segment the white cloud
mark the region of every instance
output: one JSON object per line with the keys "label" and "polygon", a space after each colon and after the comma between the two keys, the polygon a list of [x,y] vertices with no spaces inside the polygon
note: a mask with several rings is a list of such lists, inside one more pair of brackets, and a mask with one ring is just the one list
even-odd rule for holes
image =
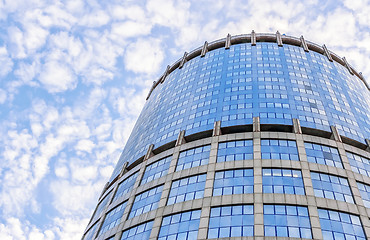
{"label": "white cloud", "polygon": [[141,73],[152,74],[157,72],[160,68],[164,59],[164,55],[163,48],[161,40],[157,39],[139,39],[134,43],[129,45],[125,53],[124,60],[126,70],[130,70],[136,73]]}
{"label": "white cloud", "polygon": [[48,91],[52,93],[57,92],[65,91],[66,90],[75,88],[76,84],[77,84],[76,79],[77,81],[76,77],[70,68],[62,63],[61,62],[51,61],[52,62],[47,62],[42,68],[42,70],[39,76],[40,81]]}
{"label": "white cloud", "polygon": [[121,20],[128,19],[136,21],[138,20],[142,20],[146,18],[146,15],[144,9],[136,5],[123,6],[121,5],[115,5],[110,7],[113,9],[111,9],[112,15],[114,19]]}
{"label": "white cloud", "polygon": [[95,146],[95,144],[90,140],[85,139],[78,141],[78,142],[75,148],[77,149],[75,150],[81,151],[85,151],[91,153],[91,151]]}
{"label": "white cloud", "polygon": [[130,21],[126,21],[124,22],[117,22],[112,24],[111,35],[112,39],[119,42],[124,41],[128,38],[136,37],[149,34],[152,28],[151,24],[147,23],[148,22]]}
{"label": "white cloud", "polygon": [[98,10],[85,15],[82,18],[78,23],[81,25],[89,27],[100,27],[105,25],[110,21],[110,17],[105,11],[99,10]]}
{"label": "white cloud", "polygon": [[[70,216],[83,214],[86,215],[91,213],[91,208],[95,204],[98,197],[105,183],[102,181],[93,185],[89,184],[85,184],[81,185],[71,182],[64,180],[54,181],[50,183],[50,190],[53,195],[53,204],[56,209],[64,216]],[[85,227],[84,225],[79,231]]]}
{"label": "white cloud", "polygon": [[13,62],[9,56],[6,48],[4,47],[0,47],[0,67],[1,65],[0,72],[0,77],[4,77],[11,71],[13,66]]}
{"label": "white cloud", "polygon": [[25,50],[24,44],[23,43],[24,35],[22,31],[19,28],[15,27],[9,27],[8,29],[9,43],[10,43],[9,47],[9,51],[10,55],[14,58],[24,58],[27,56]]}
{"label": "white cloud", "polygon": [[5,91],[2,89],[0,89],[0,104],[6,103],[5,102],[7,98],[7,96],[6,91]]}

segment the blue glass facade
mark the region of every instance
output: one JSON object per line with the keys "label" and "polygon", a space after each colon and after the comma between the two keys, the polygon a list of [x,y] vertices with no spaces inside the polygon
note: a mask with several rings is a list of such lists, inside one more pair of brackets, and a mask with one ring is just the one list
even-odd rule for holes
{"label": "blue glass facade", "polygon": [[208,233],[208,238],[223,238],[232,237],[253,236],[254,230],[254,216],[253,205],[239,205],[235,206],[227,206],[212,208],[210,215]]}
{"label": "blue glass facade", "polygon": [[264,224],[265,236],[287,237],[300,238],[305,238],[312,239],[311,226],[307,207],[294,206],[278,205],[264,205]]}
{"label": "blue glass facade", "polygon": [[262,139],[261,142],[261,151],[262,159],[274,159],[289,160],[293,160],[298,161],[299,159],[297,146],[295,141],[288,140],[268,139]]}
{"label": "blue glass facade", "polygon": [[210,151],[210,145],[206,145],[206,146],[199,147],[181,152],[177,163],[176,171],[178,171],[207,164],[208,162]]}
{"label": "blue glass facade", "polygon": [[168,169],[172,158],[172,156],[168,156],[168,157],[162,159],[151,164],[146,167],[143,177],[141,181],[141,184],[144,184],[153,180],[161,177],[167,174]]}
{"label": "blue glass facade", "polygon": [[168,200],[168,205],[180,202],[196,199],[202,198],[204,194],[205,184],[206,178],[206,174],[202,174],[202,175],[193,176],[174,181],[172,184]]}
{"label": "blue glass facade", "polygon": [[311,177],[315,195],[316,197],[320,197],[338,200],[339,201],[343,201],[351,203],[355,203],[354,202],[347,178],[339,177],[322,173],[311,172]]}
{"label": "blue glass facade", "polygon": [[305,195],[304,185],[303,182],[302,175],[300,170],[282,169],[274,169],[264,168],[262,173],[263,189],[263,193],[277,193],[290,194]]}
{"label": "blue glass facade", "polygon": [[162,224],[159,233],[158,240],[182,239],[187,240],[193,240],[197,239],[198,229],[199,229],[200,215],[201,213],[199,209],[194,211],[184,212],[168,216],[163,218]]}
{"label": "blue glass facade", "polygon": [[215,176],[213,190],[213,196],[227,195],[234,194],[242,194],[253,193],[254,183],[253,173],[253,169],[239,169],[235,170],[220,171],[215,173]]}
{"label": "blue glass facade", "polygon": [[[351,75],[347,69],[335,61],[330,62],[327,57],[314,51],[305,52],[300,46],[285,45],[279,48],[276,43],[258,42],[255,47],[248,43],[231,45],[229,49],[220,48],[211,51],[203,57],[198,56],[186,62],[181,69],[176,69],[167,76],[164,84],[158,84],[151,94],[126,145],[112,178],[116,177],[125,161],[132,162],[145,154],[146,150],[151,143],[159,146],[175,140],[179,131],[184,130],[189,134],[212,129],[215,121],[222,120],[222,126],[252,124],[252,117],[259,116],[263,124],[267,123],[292,125],[292,118],[298,118],[303,127],[313,128],[330,131],[330,125],[336,126],[342,135],[364,143],[364,138],[369,138],[370,132],[369,94],[368,90],[358,77]],[[174,94],[160,94],[170,92]]]}
{"label": "blue glass facade", "polygon": [[130,218],[137,216],[143,213],[148,212],[157,208],[158,204],[159,201],[162,193],[163,185],[154,188],[146,191],[136,196],[135,199],[134,203],[131,209],[131,211],[129,217]]}
{"label": "blue glass facade", "polygon": [[307,160],[310,162],[313,162],[330,166],[334,166],[339,168],[343,168],[342,162],[339,155],[338,150],[332,147],[329,147],[324,145],[309,143],[305,142],[305,148],[307,156]]}
{"label": "blue glass facade", "polygon": [[366,239],[362,225],[359,217],[355,215],[329,210],[319,209],[319,216],[324,240],[344,239],[347,240],[353,239],[360,240],[364,240]]}
{"label": "blue glass facade", "polygon": [[103,223],[101,228],[99,234],[100,235],[111,229],[119,224],[124,212],[127,202],[123,202],[125,203],[120,204],[113,209],[108,212]]}
{"label": "blue glass facade", "polygon": [[319,45],[297,38],[276,34],[249,34],[236,36],[209,43],[187,54],[167,69],[165,73],[153,84],[144,107],[122,153],[111,178],[101,194],[96,210],[82,239],[141,239],[197,239],[255,237],[259,239],[266,237],[285,237],[309,239],[365,239],[370,236],[370,214],[362,209],[369,208],[370,176],[370,98],[369,89],[361,75],[357,72],[343,59]]}
{"label": "blue glass facade", "polygon": [[238,160],[249,160],[253,159],[253,141],[251,140],[241,140],[239,141],[231,141],[227,142],[219,143],[218,150],[217,158],[217,162],[233,161]]}
{"label": "blue glass facade", "polygon": [[121,240],[140,240],[149,239],[151,230],[153,225],[153,221],[149,221],[151,222],[144,223],[137,226],[131,228],[122,232]]}

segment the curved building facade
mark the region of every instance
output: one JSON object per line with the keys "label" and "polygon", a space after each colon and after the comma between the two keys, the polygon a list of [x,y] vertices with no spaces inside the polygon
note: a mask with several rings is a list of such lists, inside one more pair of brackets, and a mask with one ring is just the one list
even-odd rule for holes
{"label": "curved building facade", "polygon": [[341,58],[323,46],[298,38],[277,34],[252,34],[231,36],[209,43],[189,53],[167,68],[164,74],[152,86],[145,105],[119,160],[110,180],[105,187],[82,239],[141,239],[280,239],[295,238],[318,239],[353,239],[362,240],[370,238],[370,97],[369,88],[363,76],[350,66],[345,58]]}

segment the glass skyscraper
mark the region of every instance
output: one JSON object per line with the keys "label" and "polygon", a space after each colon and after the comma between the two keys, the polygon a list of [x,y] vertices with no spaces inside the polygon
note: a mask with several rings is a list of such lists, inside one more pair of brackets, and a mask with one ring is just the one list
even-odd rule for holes
{"label": "glass skyscraper", "polygon": [[357,72],[348,62],[323,46],[298,38],[277,34],[259,34],[254,33],[227,37],[204,45],[188,53],[167,68],[165,72],[153,85],[148,95],[146,103],[109,181],[104,189],[82,239],[86,240],[95,239],[158,239],[162,240],[183,239],[260,239],[281,237],[315,239],[331,239],[364,240],[370,238],[370,98],[369,87],[361,73]]}

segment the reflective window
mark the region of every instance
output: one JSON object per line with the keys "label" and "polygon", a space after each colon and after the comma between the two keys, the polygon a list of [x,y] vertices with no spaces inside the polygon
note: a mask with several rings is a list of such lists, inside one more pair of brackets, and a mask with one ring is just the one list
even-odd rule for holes
{"label": "reflective window", "polygon": [[300,170],[282,169],[277,169],[263,168],[263,193],[275,193],[290,194],[305,195],[304,185],[303,182],[302,175]]}
{"label": "reflective window", "polygon": [[163,218],[162,224],[159,233],[158,240],[170,240],[174,239],[189,240],[196,240],[197,238],[198,231],[200,219],[201,210],[195,210],[193,211],[185,212],[172,215]]}
{"label": "reflective window", "polygon": [[153,224],[153,221],[149,221],[151,222],[144,223],[137,226],[131,228],[122,232],[121,240],[149,240],[150,235]]}
{"label": "reflective window", "polygon": [[317,197],[327,198],[352,203],[354,203],[353,197],[347,179],[340,177],[335,176],[322,173],[311,172],[311,177],[315,195]]}
{"label": "reflective window", "polygon": [[203,175],[198,175],[189,177],[174,181],[172,184],[169,196],[167,205],[190,200],[202,198],[204,194],[205,184],[206,178],[206,174],[201,174]]}
{"label": "reflective window", "polygon": [[165,79],[164,83],[157,85],[146,102],[118,163],[112,175],[111,181],[119,174],[123,165],[126,161],[132,163],[144,155],[149,144],[160,146],[175,140],[180,129],[186,129],[187,135],[207,130],[212,130],[214,122],[221,120],[223,127],[239,125],[252,124],[252,116],[260,116],[261,124],[277,124],[292,125],[292,118],[299,119],[302,127],[331,131],[329,126],[336,126],[340,134],[363,143],[370,133],[368,89],[358,77],[351,75],[345,67],[336,62],[330,62],[327,57],[314,51],[306,53],[301,47],[288,45],[278,48],[276,43],[258,42],[256,47],[251,47],[249,42],[232,45],[228,51],[223,48],[211,50],[203,57],[197,56],[186,62],[181,69],[174,69]]}
{"label": "reflective window", "polygon": [[229,206],[217,207],[211,208],[210,218],[209,221],[208,238],[221,238],[232,237],[249,236],[253,236],[254,232],[254,218],[253,205],[241,205],[237,206]]}
{"label": "reflective window", "polygon": [[146,167],[143,177],[141,181],[141,185],[142,185],[153,180],[161,177],[167,174],[170,164],[172,157],[172,155],[165,158],[161,159],[160,160],[150,164]]}
{"label": "reflective window", "polygon": [[350,164],[353,171],[364,175],[370,177],[370,160],[366,158],[356,154],[347,152],[347,154],[346,152]]}
{"label": "reflective window", "polygon": [[181,170],[199,166],[202,165],[208,164],[210,150],[211,146],[210,145],[206,145],[206,146],[199,147],[180,152],[179,158],[177,164],[176,171],[180,171]]}
{"label": "reflective window", "polygon": [[118,187],[115,195],[113,201],[131,191],[133,186],[134,186],[136,179],[138,175],[138,171],[133,174],[120,183]]}
{"label": "reflective window", "polygon": [[292,160],[299,160],[297,146],[295,141],[289,140],[261,139],[261,151],[262,159],[273,159]]}
{"label": "reflective window", "polygon": [[242,140],[238,141],[232,141],[219,143],[218,145],[217,162],[233,161],[238,160],[249,160],[253,159],[253,140]]}
{"label": "reflective window", "polygon": [[239,169],[235,170],[220,171],[215,173],[215,176],[213,190],[213,196],[227,195],[232,194],[240,194],[253,193],[254,180],[253,175],[253,169]]}
{"label": "reflective window", "polygon": [[289,237],[300,238],[312,238],[311,227],[307,207],[296,206],[280,205],[264,205],[264,228],[265,236]]}
{"label": "reflective window", "polygon": [[100,235],[111,229],[119,224],[124,212],[125,208],[127,204],[127,201],[117,206],[108,212],[106,216],[102,226],[100,230],[99,235]]}
{"label": "reflective window", "polygon": [[370,208],[370,185],[365,184],[358,182],[357,183],[363,202],[364,202],[365,207]]}
{"label": "reflective window", "polygon": [[110,191],[102,200],[98,205],[96,210],[93,216],[93,220],[91,221],[93,221],[100,216],[101,213],[106,206],[107,206],[113,191]]}
{"label": "reflective window", "polygon": [[153,188],[142,193],[136,196],[129,217],[130,218],[137,216],[143,213],[148,212],[157,208],[158,207],[158,203],[161,197],[163,186],[164,185],[162,185],[155,188]]}
{"label": "reflective window", "polygon": [[98,225],[99,221],[97,221],[97,223],[96,221],[92,227],[90,227],[90,228],[85,235],[86,236],[82,239],[84,240],[93,240],[94,234]]}
{"label": "reflective window", "polygon": [[324,145],[309,143],[305,142],[305,148],[307,156],[307,160],[310,162],[332,166],[343,168],[343,166],[337,149],[332,147],[329,147]]}
{"label": "reflective window", "polygon": [[358,240],[366,240],[365,235],[359,217],[355,215],[329,210],[322,209],[318,209],[320,223],[324,240],[342,239],[349,240],[355,239]]}

